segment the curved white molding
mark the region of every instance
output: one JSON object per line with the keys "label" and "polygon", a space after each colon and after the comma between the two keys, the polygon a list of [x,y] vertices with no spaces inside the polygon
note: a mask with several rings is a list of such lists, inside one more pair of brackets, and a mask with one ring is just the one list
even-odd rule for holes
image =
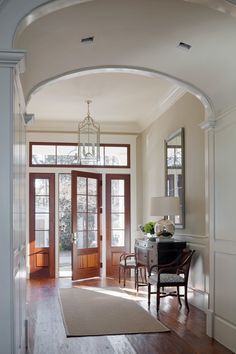
{"label": "curved white molding", "polygon": [[144,67],[122,66],[117,66],[104,66],[86,67],[81,69],[65,72],[59,75],[43,81],[39,83],[31,89],[26,99],[27,104],[28,103],[32,94],[43,88],[45,86],[63,80],[86,75],[93,74],[109,72],[110,73],[126,73],[130,74],[143,75],[147,77],[157,77],[166,79],[177,84],[195,96],[200,100],[204,107],[206,112],[206,115],[212,119],[215,115],[213,105],[210,98],[201,90],[193,85],[187,82],[169,74],[152,69]]}
{"label": "curved white molding", "polygon": [[28,14],[22,19],[18,25],[14,35],[13,44],[15,43],[23,31],[31,24],[42,17],[61,9],[80,4],[87,2],[93,1],[95,0],[52,0],[45,3],[47,4],[42,4],[37,7],[36,7]]}

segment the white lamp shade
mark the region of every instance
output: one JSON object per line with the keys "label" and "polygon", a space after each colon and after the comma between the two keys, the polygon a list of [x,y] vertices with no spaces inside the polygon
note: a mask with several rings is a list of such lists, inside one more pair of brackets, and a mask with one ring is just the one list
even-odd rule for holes
{"label": "white lamp shade", "polygon": [[179,197],[152,197],[151,200],[151,216],[162,216],[175,215],[179,215],[180,211]]}

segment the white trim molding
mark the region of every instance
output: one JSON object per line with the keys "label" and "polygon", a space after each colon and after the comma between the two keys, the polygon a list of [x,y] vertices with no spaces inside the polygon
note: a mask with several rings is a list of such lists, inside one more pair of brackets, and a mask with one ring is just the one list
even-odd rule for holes
{"label": "white trim molding", "polygon": [[200,128],[206,131],[208,131],[214,129],[216,126],[216,120],[212,118],[211,119],[204,121],[198,126],[202,127]]}
{"label": "white trim molding", "polygon": [[27,53],[23,50],[4,50],[0,49],[0,67],[4,67],[13,68],[18,67],[20,73],[24,72],[25,68],[25,53]]}

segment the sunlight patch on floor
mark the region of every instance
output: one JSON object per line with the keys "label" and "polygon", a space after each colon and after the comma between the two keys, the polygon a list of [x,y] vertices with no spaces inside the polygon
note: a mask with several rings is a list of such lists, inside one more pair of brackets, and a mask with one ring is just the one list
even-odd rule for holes
{"label": "sunlight patch on floor", "polygon": [[114,287],[113,289],[109,288],[100,288],[88,286],[75,286],[74,284],[74,287],[77,287],[81,289],[84,289],[96,292],[114,296],[121,298],[137,301],[144,300],[144,298],[140,296],[136,292],[136,290],[134,295],[127,294],[125,291],[130,292],[131,290],[131,292],[135,289],[131,289],[127,288],[124,290],[125,289],[116,288]]}

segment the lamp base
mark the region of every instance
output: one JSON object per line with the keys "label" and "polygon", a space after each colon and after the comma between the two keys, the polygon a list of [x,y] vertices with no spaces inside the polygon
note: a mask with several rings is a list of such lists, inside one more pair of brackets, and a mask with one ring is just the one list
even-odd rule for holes
{"label": "lamp base", "polygon": [[175,226],[173,222],[171,220],[167,219],[162,219],[158,221],[157,221],[154,228],[155,230],[156,235],[163,238],[171,238],[174,234],[175,230]]}

